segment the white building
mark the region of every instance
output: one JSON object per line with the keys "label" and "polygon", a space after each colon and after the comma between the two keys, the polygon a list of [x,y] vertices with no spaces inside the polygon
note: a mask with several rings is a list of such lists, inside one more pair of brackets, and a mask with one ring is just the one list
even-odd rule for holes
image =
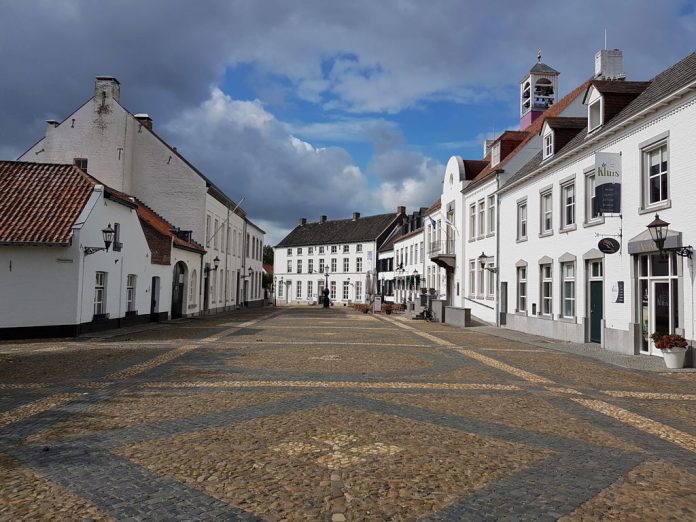
{"label": "white building", "polygon": [[377,250],[404,220],[405,208],[399,207],[396,214],[384,214],[362,217],[355,211],[351,219],[328,220],[322,215],[318,222],[309,223],[305,218],[274,248],[274,283],[277,304],[308,304],[317,303],[325,287],[329,289],[331,302],[345,304],[368,302],[368,294],[377,292]]}
{"label": "white building", "polygon": [[[207,249],[203,267],[199,268],[198,299],[202,311],[227,309],[244,303],[244,281],[256,278],[255,273],[250,279],[248,273],[249,261],[253,261],[252,270],[256,271],[256,257],[245,258],[245,252],[256,253],[255,244],[247,248],[246,240],[263,242],[263,231],[250,224],[243,210],[182,156],[154,132],[152,119],[146,114],[132,114],[120,104],[120,84],[116,78],[104,76],[95,78],[94,96],[63,121],[48,121],[45,136],[20,157],[21,161],[52,163],[74,163],[106,185],[138,198],[170,222],[174,223]],[[263,302],[254,296],[247,303],[258,304]],[[187,280],[184,291],[189,294],[190,284]],[[249,296],[260,295],[254,289]]]}
{"label": "white building", "polygon": [[[595,79],[584,91],[584,121],[580,126],[575,118],[548,119],[538,133],[543,148],[498,190],[501,222],[509,225],[500,228],[499,272],[503,323],[510,328],[576,342],[596,342],[608,349],[630,354],[659,354],[649,337],[653,332],[678,333],[694,340],[694,269],[688,246],[696,243],[696,188],[692,180],[696,162],[694,131],[696,119],[696,52],[645,83],[605,78],[623,78],[620,53],[599,52]],[[615,213],[599,213],[597,206],[601,199],[598,176],[608,168],[621,174],[621,184],[613,199],[621,204]],[[664,246],[669,250],[666,255],[660,254],[646,227],[657,214],[672,225]],[[598,243],[604,238],[617,240],[621,246],[617,253],[602,253]]]}
{"label": "white building", "polygon": [[[145,321],[155,321],[198,312],[198,301],[183,292],[183,282],[200,268],[204,251],[202,247],[173,233],[171,225],[145,207],[136,199],[103,185],[73,165],[0,162],[0,266],[0,286],[7,297],[0,304],[0,338],[9,338],[76,335],[81,332],[128,325]],[[105,235],[109,248],[105,249]]]}

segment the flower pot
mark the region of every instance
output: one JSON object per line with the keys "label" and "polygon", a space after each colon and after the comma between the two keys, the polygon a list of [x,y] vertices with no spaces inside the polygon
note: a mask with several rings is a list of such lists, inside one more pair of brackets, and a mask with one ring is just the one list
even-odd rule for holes
{"label": "flower pot", "polygon": [[662,350],[664,360],[667,368],[672,369],[679,369],[683,368],[685,359],[686,348],[670,348]]}

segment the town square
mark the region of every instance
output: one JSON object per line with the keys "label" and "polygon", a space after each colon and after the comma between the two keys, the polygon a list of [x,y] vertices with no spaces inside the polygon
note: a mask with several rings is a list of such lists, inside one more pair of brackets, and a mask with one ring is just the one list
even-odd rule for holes
{"label": "town square", "polygon": [[47,520],[468,521],[696,521],[696,211],[696,3],[692,0],[495,1],[455,0],[316,1],[182,0],[0,0],[0,237],[0,521]]}

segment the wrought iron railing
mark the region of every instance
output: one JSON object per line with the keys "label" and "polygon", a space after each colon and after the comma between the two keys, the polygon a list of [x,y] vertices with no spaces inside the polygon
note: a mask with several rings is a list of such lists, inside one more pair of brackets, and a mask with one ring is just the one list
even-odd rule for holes
{"label": "wrought iron railing", "polygon": [[430,248],[430,257],[434,257],[440,255],[455,255],[455,241],[452,239],[446,239],[444,240],[438,240],[431,242],[429,246]]}

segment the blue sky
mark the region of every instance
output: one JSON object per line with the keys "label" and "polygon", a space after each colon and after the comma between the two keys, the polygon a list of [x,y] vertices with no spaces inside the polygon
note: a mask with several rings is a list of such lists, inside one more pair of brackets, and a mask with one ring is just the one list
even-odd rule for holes
{"label": "blue sky", "polygon": [[560,71],[561,96],[592,75],[594,53],[603,46],[606,27],[609,47],[622,49],[628,79],[645,80],[694,51],[696,36],[695,0],[592,0],[559,2],[503,0],[493,2],[442,0],[426,3],[415,0],[354,1],[210,0],[195,2],[180,0],[21,0],[0,0],[0,86],[0,159],[13,159],[43,135],[46,118],[63,119],[91,96],[94,76],[113,75],[121,80],[122,104],[133,113],[146,112],[153,117],[155,130],[236,200],[242,197],[248,214],[268,232],[268,243],[276,243],[302,216],[315,221],[321,213],[337,219],[357,210],[364,214],[394,211],[398,205],[427,206],[438,196],[446,162],[451,155],[479,159],[483,139],[518,125],[517,100],[519,79],[535,62],[538,47],[543,50],[543,61]]}

